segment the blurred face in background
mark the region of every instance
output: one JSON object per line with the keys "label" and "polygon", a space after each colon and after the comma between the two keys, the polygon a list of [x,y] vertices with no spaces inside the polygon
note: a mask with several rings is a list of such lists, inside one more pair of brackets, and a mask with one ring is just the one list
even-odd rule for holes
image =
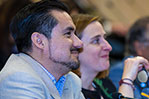
{"label": "blurred face in background", "polygon": [[81,64],[80,69],[90,71],[94,72],[98,72],[103,71],[108,69],[110,64],[109,63],[109,53],[112,49],[112,48],[109,44],[105,39],[105,35],[106,35],[105,31],[104,31],[102,26],[98,21],[94,21],[92,22],[84,29],[82,34],[83,34],[81,39],[83,43],[83,49],[81,53],[79,54],[80,66]]}
{"label": "blurred face in background", "polygon": [[145,32],[145,34],[144,38],[142,42],[138,42],[138,46],[136,42],[136,45],[135,45],[137,49],[136,50],[138,51],[136,51],[139,56],[142,56],[149,60],[149,28],[148,31]]}

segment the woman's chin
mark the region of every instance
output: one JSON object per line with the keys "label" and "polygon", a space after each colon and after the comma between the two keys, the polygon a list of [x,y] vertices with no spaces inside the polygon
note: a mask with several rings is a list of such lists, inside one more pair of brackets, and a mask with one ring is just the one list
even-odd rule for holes
{"label": "woman's chin", "polygon": [[108,63],[103,65],[104,66],[103,70],[104,68],[103,72],[105,70],[108,70],[110,66],[110,65],[109,61]]}

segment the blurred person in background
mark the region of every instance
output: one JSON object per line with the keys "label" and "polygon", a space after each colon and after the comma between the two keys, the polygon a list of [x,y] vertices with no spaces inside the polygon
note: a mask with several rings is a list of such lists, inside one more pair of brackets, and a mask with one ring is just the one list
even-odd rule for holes
{"label": "blurred person in background", "polygon": [[[81,39],[83,43],[83,47],[80,51],[79,57],[80,63],[80,68],[74,72],[79,75],[82,81],[82,91],[86,99],[116,99],[120,97],[122,98],[127,97],[133,98],[133,89],[134,89],[133,85],[133,81],[135,80],[137,73],[138,69],[143,67],[139,67],[140,62],[141,63],[145,64],[146,68],[149,68],[149,64],[147,60],[141,57],[139,57],[131,58],[125,61],[125,66],[122,78],[119,89],[119,93],[117,92],[116,91],[115,87],[108,77],[106,77],[110,65],[109,60],[109,54],[112,49],[112,48],[105,38],[106,32],[104,31],[102,26],[98,20],[98,17],[87,15],[81,14],[77,14],[79,15],[73,15],[72,18],[76,27],[76,35]],[[122,95],[124,96],[120,96],[120,92]]]}
{"label": "blurred person in background", "polygon": [[[131,26],[127,35],[126,44],[127,44],[128,54],[123,60],[123,61],[122,61],[118,63],[114,65],[116,66],[111,67],[110,70],[109,76],[110,78],[113,82],[117,88],[117,90],[119,86],[118,83],[120,80],[121,79],[124,65],[124,61],[126,58],[131,57],[140,56],[145,57],[148,61],[149,59],[149,49],[148,51],[149,47],[149,16],[145,16],[147,17],[143,17],[139,19]],[[141,95],[142,90],[141,86],[136,83],[136,79],[134,83],[134,84],[136,88],[135,93],[135,98],[142,99],[140,98],[144,98]]]}
{"label": "blurred person in background", "polygon": [[13,45],[15,45],[14,40],[10,33],[9,29],[9,25],[13,16],[17,13],[18,10],[19,12],[20,8],[21,8],[30,3],[32,2],[29,0],[4,0],[0,6],[0,70],[2,69],[6,61],[10,55],[10,54],[14,52],[15,54],[17,51],[17,50],[15,46]]}

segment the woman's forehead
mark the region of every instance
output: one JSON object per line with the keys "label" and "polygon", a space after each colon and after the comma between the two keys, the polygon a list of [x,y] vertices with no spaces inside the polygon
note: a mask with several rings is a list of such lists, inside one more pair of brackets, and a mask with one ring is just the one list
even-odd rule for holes
{"label": "woman's forehead", "polygon": [[97,21],[91,23],[84,29],[83,33],[84,37],[86,35],[92,38],[93,37],[101,35],[102,37],[105,33],[105,32],[101,24]]}

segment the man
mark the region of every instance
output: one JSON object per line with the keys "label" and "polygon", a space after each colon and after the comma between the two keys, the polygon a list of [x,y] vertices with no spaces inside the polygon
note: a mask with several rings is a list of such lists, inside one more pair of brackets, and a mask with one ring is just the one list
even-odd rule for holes
{"label": "man", "polygon": [[[148,60],[149,60],[149,51],[148,53],[149,45],[149,16],[145,17],[139,19],[133,24],[129,30],[128,36],[127,39],[128,43],[127,41],[130,56],[129,57],[139,56],[143,56],[144,57]],[[123,61],[119,63],[114,66],[110,69],[110,73],[109,76],[112,81],[113,81],[117,88],[119,87],[118,84],[120,80],[122,75],[123,69],[124,64]],[[137,99],[139,99],[144,98],[141,95],[142,89],[140,85],[136,84],[136,81],[135,84],[136,89],[134,94]],[[126,59],[125,57],[124,61]]]}
{"label": "man", "polygon": [[46,0],[35,3],[33,3],[20,10],[13,19],[10,25],[10,30],[16,42],[17,47],[20,54],[12,54],[5,65],[0,74],[0,99],[85,99],[81,92],[81,86],[80,79],[76,75],[68,71],[78,68],[79,63],[77,58],[78,56],[78,49],[82,47],[82,42],[76,37],[74,33],[75,31],[75,27],[73,23],[71,18],[67,12],[67,10],[64,4],[56,0]]}

